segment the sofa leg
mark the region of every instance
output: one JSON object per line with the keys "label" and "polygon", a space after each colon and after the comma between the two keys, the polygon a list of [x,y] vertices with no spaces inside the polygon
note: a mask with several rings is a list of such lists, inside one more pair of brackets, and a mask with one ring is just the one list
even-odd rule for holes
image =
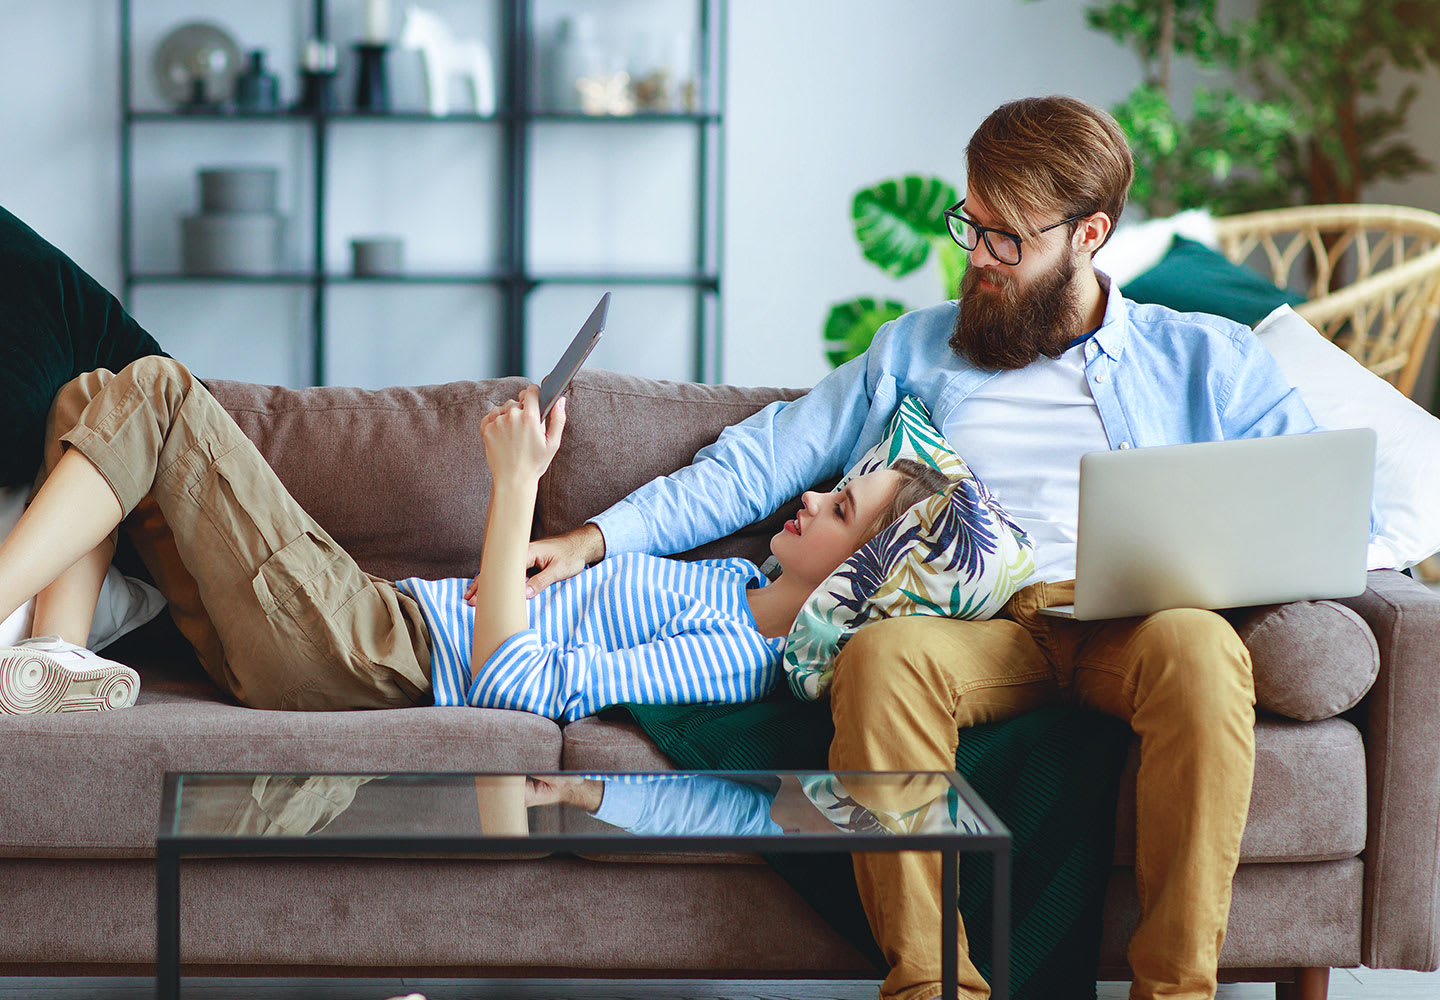
{"label": "sofa leg", "polygon": [[1276,1000],[1327,1000],[1330,968],[1320,968],[1309,967],[1295,969],[1293,982],[1276,983]]}

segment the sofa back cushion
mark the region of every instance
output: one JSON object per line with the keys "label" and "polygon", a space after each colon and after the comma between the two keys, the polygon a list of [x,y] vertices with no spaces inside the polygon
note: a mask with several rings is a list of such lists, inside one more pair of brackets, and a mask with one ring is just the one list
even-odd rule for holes
{"label": "sofa back cushion", "polygon": [[[370,390],[346,387],[289,388],[207,379],[207,386],[255,444],[296,500],[369,572],[387,578],[472,576],[478,569],[491,482],[477,428],[491,406],[517,396],[528,380],[516,378]],[[561,449],[540,487],[534,537],[541,537],[572,529],[655,477],[683,467],[724,429],[778,399],[795,399],[807,390],[718,386],[660,381],[600,370],[583,370],[569,393],[567,428]],[[686,554],[690,557],[742,555],[760,562],[785,518],[778,512],[765,523]]]}
{"label": "sofa back cushion", "polygon": [[[656,380],[601,370],[584,370],[576,379],[568,395],[566,432],[560,449],[540,487],[537,526],[542,535],[557,534],[577,527],[655,477],[668,474],[690,463],[698,450],[715,441],[722,431],[774,401],[796,399],[809,390],[718,386]],[[782,525],[790,505],[784,505],[763,523],[684,554],[688,558],[742,556],[762,563],[768,554],[768,540]]]}
{"label": "sofa back cushion", "polygon": [[413,575],[431,578],[469,576],[478,571],[490,482],[479,434],[479,423],[491,406],[514,397],[528,382],[521,377],[430,386],[371,390],[343,387],[292,389],[213,379],[206,383],[271,465],[292,495],[368,572],[393,580]]}

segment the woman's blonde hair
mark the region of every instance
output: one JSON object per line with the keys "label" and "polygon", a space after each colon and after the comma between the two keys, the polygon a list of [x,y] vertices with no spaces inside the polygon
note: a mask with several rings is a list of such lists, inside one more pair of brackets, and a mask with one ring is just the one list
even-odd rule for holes
{"label": "woman's blonde hair", "polygon": [[952,485],[955,481],[938,470],[909,459],[900,459],[890,466],[891,470],[897,472],[901,478],[894,494],[888,504],[881,510],[872,526],[868,537],[872,537],[881,530],[897,520],[916,504]]}

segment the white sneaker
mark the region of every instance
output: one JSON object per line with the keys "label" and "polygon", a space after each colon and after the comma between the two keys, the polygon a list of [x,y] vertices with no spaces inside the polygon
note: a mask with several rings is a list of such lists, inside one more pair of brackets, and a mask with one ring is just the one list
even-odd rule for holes
{"label": "white sneaker", "polygon": [[69,643],[55,635],[28,639],[14,647],[0,648],[0,714],[28,714],[108,710],[129,707],[135,704],[140,686],[139,676],[132,668],[104,658],[86,648]]}

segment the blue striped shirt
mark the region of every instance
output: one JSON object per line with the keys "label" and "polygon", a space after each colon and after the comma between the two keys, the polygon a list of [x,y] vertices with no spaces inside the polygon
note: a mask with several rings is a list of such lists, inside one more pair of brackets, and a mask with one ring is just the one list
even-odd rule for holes
{"label": "blue striped shirt", "polygon": [[754,562],[738,558],[689,562],[632,553],[614,556],[537,594],[527,605],[528,628],[506,639],[478,671],[471,670],[475,610],[463,601],[468,579],[431,581],[413,578],[398,581],[397,588],[416,599],[431,634],[433,695],[436,704],[525,710],[557,720],[574,721],[617,703],[672,704],[708,702],[735,703],[760,699],[777,683],[785,639],[765,637],[758,629],[746,599],[747,587],[768,582]]}

